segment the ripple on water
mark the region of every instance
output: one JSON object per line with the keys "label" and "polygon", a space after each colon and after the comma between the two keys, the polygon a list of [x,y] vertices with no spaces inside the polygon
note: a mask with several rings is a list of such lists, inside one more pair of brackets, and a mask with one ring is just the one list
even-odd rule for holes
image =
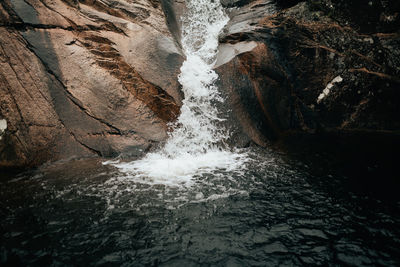
{"label": "ripple on water", "polygon": [[1,232],[0,261],[25,265],[81,265],[85,264],[146,265],[225,265],[230,264],[275,266],[286,264],[293,266],[334,264],[341,265],[377,265],[394,266],[399,263],[400,247],[399,237],[400,207],[396,204],[350,194],[346,197],[341,195],[340,183],[332,181],[341,177],[321,177],[317,179],[280,156],[271,152],[257,151],[246,169],[242,174],[221,171],[217,177],[209,174],[193,178],[194,183],[189,187],[168,186],[163,184],[150,184],[128,179],[112,166],[105,166],[96,161],[76,161],[51,166],[6,182],[1,182],[0,191]]}

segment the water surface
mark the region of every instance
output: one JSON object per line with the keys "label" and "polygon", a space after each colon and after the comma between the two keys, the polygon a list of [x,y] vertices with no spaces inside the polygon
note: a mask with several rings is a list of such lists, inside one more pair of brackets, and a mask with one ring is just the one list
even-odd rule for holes
{"label": "water surface", "polygon": [[152,184],[145,180],[133,179],[113,166],[105,166],[97,159],[59,163],[3,179],[0,185],[0,252],[0,262],[5,265],[58,266],[86,265],[115,266],[273,266],[347,265],[354,266],[397,266],[400,261],[400,201],[357,192],[347,181],[352,178],[338,175],[328,169],[315,175],[312,166],[274,151],[251,148],[249,154],[253,160],[242,174],[222,170],[194,177],[192,185],[178,184],[174,185]]}

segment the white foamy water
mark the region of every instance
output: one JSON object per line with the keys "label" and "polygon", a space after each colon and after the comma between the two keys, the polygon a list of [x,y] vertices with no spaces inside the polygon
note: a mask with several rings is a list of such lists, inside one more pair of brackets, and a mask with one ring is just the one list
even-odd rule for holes
{"label": "white foamy water", "polygon": [[178,78],[184,93],[184,98],[180,116],[173,126],[174,130],[170,135],[163,149],[157,152],[149,153],[142,159],[128,163],[112,163],[123,172],[129,174],[129,177],[148,183],[157,184],[177,185],[181,184],[190,185],[193,177],[212,172],[216,170],[230,171],[239,170],[246,160],[246,154],[232,152],[224,146],[224,140],[228,137],[225,130],[217,123],[221,121],[215,104],[222,101],[215,83],[218,78],[217,73],[213,70],[218,50],[218,36],[230,18],[224,13],[219,0],[187,0],[187,13],[182,22],[182,46],[186,55],[186,59],[181,68],[181,73]]}

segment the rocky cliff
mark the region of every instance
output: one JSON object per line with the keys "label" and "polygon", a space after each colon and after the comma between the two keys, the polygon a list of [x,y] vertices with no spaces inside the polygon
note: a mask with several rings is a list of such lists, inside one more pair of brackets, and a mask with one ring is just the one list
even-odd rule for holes
{"label": "rocky cliff", "polygon": [[398,100],[400,96],[400,31],[400,4],[394,1],[250,1],[245,3],[232,1],[226,5],[238,7],[230,10],[231,20],[221,40],[220,65],[217,69],[221,78],[221,88],[226,91],[234,108],[234,114],[244,127],[241,128],[258,144],[265,145],[272,140],[280,140],[296,134],[319,134],[323,133],[346,134],[374,134],[381,133],[398,137],[400,128]]}
{"label": "rocky cliff", "polygon": [[139,1],[53,0],[5,0],[0,2],[0,116],[1,122],[0,167],[13,166],[33,166],[45,162],[68,158],[97,155],[104,156],[114,156],[121,153],[139,155],[154,143],[166,139],[167,123],[178,115],[181,97],[177,77],[183,59],[179,48],[167,27],[161,5],[158,1],[146,0]]}
{"label": "rocky cliff", "polygon": [[[184,10],[184,2],[176,0],[120,0],[3,0],[0,7],[0,166],[34,166],[44,162],[79,156],[114,156],[119,154],[140,155],[153,144],[166,138],[167,126],[178,114],[182,96],[177,79],[183,58],[180,48],[180,17]],[[262,146],[299,134],[314,136],[325,133],[344,134],[383,134],[398,137],[400,128],[398,100],[400,96],[400,7],[397,1],[374,0],[370,1],[315,1],[223,0],[231,19],[220,39],[220,49],[216,69],[220,76],[218,83],[227,100],[222,110],[227,113],[235,144],[244,145],[253,142]]]}

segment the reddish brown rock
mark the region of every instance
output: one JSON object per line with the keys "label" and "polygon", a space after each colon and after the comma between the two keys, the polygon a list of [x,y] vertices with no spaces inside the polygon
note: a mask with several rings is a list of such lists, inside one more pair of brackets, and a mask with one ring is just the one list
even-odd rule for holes
{"label": "reddish brown rock", "polygon": [[0,3],[0,119],[6,121],[7,128],[1,131],[0,150],[0,167],[34,166],[47,162],[66,158],[98,155],[105,156],[115,156],[119,154],[139,155],[153,143],[166,139],[167,124],[178,115],[181,98],[177,78],[182,60],[181,52],[166,25],[163,11],[157,2],[144,0],[135,2],[127,1],[67,1],[31,0],[23,1],[5,0]]}

